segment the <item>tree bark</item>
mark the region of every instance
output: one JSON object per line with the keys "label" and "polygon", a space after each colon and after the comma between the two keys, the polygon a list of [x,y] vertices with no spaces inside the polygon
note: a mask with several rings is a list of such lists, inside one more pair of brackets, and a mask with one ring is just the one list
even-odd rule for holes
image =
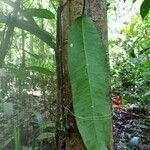
{"label": "tree bark", "polygon": [[[68,39],[67,35],[68,33],[68,29],[70,26],[73,20],[82,15],[82,11],[85,5],[85,13],[89,15],[96,24],[98,30],[103,40],[103,44],[106,50],[105,53],[109,54],[108,53],[108,44],[107,23],[106,2],[105,0],[87,0],[85,4],[84,5],[84,1],[78,0],[61,0],[60,9],[61,11],[60,15],[61,20],[60,23],[61,25],[59,26],[61,34],[61,43],[60,52],[62,56],[60,62],[62,62],[62,67],[61,76],[63,79],[63,84],[59,86],[63,86],[59,89],[62,89],[63,97],[63,103],[66,114],[66,126],[70,126],[67,129],[66,150],[84,150],[86,149],[79,132],[76,123],[75,119],[72,112],[73,112],[72,99],[70,83],[68,74],[67,63],[67,45]],[[112,149],[112,139],[110,139],[110,143],[108,147],[108,149]],[[108,91],[108,95],[110,96],[110,91]],[[110,121],[110,130],[112,125]],[[108,70],[109,68],[109,62],[108,64]],[[111,129],[110,132],[112,132]],[[104,139],[99,139],[102,140]]]}

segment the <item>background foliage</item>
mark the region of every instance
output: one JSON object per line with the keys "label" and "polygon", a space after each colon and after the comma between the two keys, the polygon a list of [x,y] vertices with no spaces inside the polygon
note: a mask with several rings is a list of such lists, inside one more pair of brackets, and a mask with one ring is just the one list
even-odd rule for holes
{"label": "background foliage", "polygon": [[[58,1],[56,0],[28,0],[20,1],[6,0],[0,0],[0,82],[0,149],[46,149],[48,146],[55,150],[55,128],[56,106],[56,85],[57,81],[56,77],[55,52],[56,20]],[[149,55],[150,43],[150,16],[149,12],[150,4],[148,0],[115,0],[107,0],[109,34],[110,60],[112,83],[112,96],[120,95],[124,104],[130,103],[134,104],[138,102],[139,106],[145,107],[149,104],[150,66]],[[61,134],[65,136],[64,127],[61,127]]]}

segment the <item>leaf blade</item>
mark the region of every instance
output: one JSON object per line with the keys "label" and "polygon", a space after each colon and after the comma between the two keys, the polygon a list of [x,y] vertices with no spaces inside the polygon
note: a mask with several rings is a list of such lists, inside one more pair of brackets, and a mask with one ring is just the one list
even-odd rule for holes
{"label": "leaf blade", "polygon": [[54,19],[55,17],[55,15],[50,11],[46,9],[41,9],[31,8],[27,8],[29,9],[25,9],[24,12],[25,14],[31,16],[41,18],[50,19]]}
{"label": "leaf blade", "polygon": [[[110,132],[110,113],[109,90],[109,73],[107,65],[107,56],[104,49],[102,45],[102,41],[99,37],[99,34],[96,29],[95,25],[89,17],[85,16],[79,18],[75,20],[71,27],[69,32],[68,45],[68,67],[71,84],[73,99],[73,105],[78,127],[84,142],[88,150],[96,150],[103,149],[103,150],[107,149],[108,144],[111,136],[109,132]],[[101,111],[98,110],[101,109]],[[100,131],[103,130],[103,132]]]}
{"label": "leaf blade", "polygon": [[144,0],[142,4],[141,5],[140,10],[140,14],[143,20],[145,17],[146,17],[149,12],[150,8],[150,1],[148,0]]}

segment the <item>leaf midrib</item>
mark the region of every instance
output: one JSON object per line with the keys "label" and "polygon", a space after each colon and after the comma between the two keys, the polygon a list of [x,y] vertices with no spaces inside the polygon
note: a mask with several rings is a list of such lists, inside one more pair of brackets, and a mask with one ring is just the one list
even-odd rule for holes
{"label": "leaf midrib", "polygon": [[[84,21],[84,17],[82,17],[81,26],[83,27],[81,28],[82,36],[83,46],[83,50],[85,55],[85,59],[87,72],[89,87],[90,93],[90,97],[92,104],[91,108],[92,106],[92,115],[93,113],[92,117],[94,123],[94,111],[93,108],[94,110],[94,105],[92,99],[92,95],[93,95],[91,91],[92,91],[92,89],[90,85],[91,85],[90,82],[91,84],[90,78],[89,67],[88,60],[88,56],[85,49],[85,42],[86,44],[85,40],[84,31],[84,27],[83,29],[85,22]],[[97,136],[95,127],[95,123],[92,124],[94,124],[94,127],[96,139],[98,142],[98,137]]]}

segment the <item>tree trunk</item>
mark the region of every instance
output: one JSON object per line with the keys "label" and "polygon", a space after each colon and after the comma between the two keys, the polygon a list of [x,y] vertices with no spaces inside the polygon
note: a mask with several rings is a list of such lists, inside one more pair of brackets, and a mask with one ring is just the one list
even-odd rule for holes
{"label": "tree trunk", "polygon": [[[61,0],[60,9],[60,14],[59,19],[60,19],[58,28],[57,32],[61,32],[57,35],[59,36],[59,41],[57,41],[58,47],[57,45],[59,58],[57,61],[59,61],[59,66],[61,66],[61,72],[59,68],[58,73],[62,73],[59,75],[59,80],[61,80],[61,85],[58,85],[60,90],[61,88],[63,92],[58,96],[60,99],[60,95],[61,95],[61,104],[63,104],[63,108],[65,109],[66,115],[65,122],[67,127],[68,126],[67,130],[67,136],[65,149],[68,150],[84,150],[86,149],[79,132],[76,123],[75,119],[72,112],[73,112],[72,99],[70,84],[68,73],[67,64],[67,43],[68,39],[67,35],[68,33],[68,29],[70,26],[73,20],[82,15],[82,11],[85,5],[85,13],[89,15],[96,24],[98,30],[103,40],[103,44],[106,50],[107,51],[103,53],[108,53],[108,46],[107,25],[107,21],[106,4],[105,0],[87,0],[85,4],[84,5],[84,0]],[[112,149],[112,140],[110,137],[110,143],[108,147],[108,149]],[[112,125],[110,120],[110,130]],[[110,91],[108,91],[108,95],[110,96]],[[58,103],[60,102],[60,100],[59,99]],[[109,69],[109,65],[108,63],[108,67]],[[111,129],[110,132],[112,132]],[[99,139],[102,140],[104,139]]]}

